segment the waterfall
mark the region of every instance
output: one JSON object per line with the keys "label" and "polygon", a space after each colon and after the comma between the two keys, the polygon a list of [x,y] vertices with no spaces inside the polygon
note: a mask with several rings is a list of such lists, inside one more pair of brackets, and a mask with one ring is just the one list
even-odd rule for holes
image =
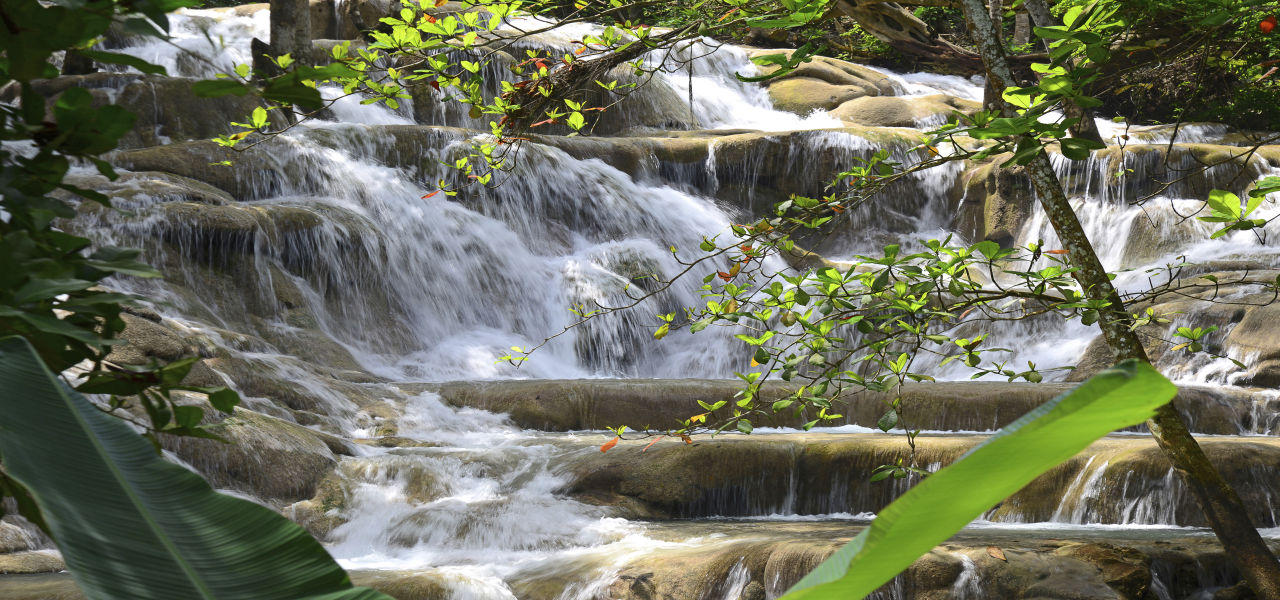
{"label": "waterfall", "polygon": [[[468,186],[451,165],[487,136],[487,126],[434,93],[419,94],[396,111],[344,97],[313,120],[239,156],[230,167],[208,166],[210,146],[192,140],[163,147],[178,157],[162,164],[145,144],[120,151],[124,177],[112,185],[85,167],[72,171],[77,185],[110,187],[118,212],[84,207],[70,227],[100,243],[139,247],[166,275],[165,281],[112,281],[119,289],[155,299],[156,319],[196,345],[216,375],[243,392],[245,408],[351,441],[316,495],[285,510],[309,508],[334,524],[320,536],[343,566],[359,571],[424,571],[454,598],[512,599],[555,587],[558,600],[594,600],[658,580],[654,557],[670,551],[709,573],[703,598],[739,600],[766,582],[771,599],[829,548],[761,557],[765,544],[845,537],[920,477],[869,484],[870,470],[900,455],[865,423],[806,435],[786,427],[758,427],[760,444],[786,444],[784,473],[762,458],[751,476],[727,482],[649,480],[697,487],[697,494],[669,506],[645,506],[634,488],[593,495],[570,493],[609,437],[596,430],[553,434],[520,428],[516,418],[465,407],[428,388],[441,382],[501,379],[730,378],[752,358],[726,327],[653,339],[659,315],[705,305],[700,271],[660,291],[653,283],[681,274],[703,240],[760,215],[791,193],[819,195],[830,177],[884,147],[895,161],[910,164],[923,131],[940,123],[938,114],[915,120],[916,127],[854,127],[822,109],[803,115],[776,109],[766,88],[734,76],[759,74],[749,50],[702,38],[674,48],[675,60],[606,114],[589,136],[532,135],[510,155],[510,168],[493,187]],[[1122,291],[1137,291],[1159,276],[1146,272],[1178,258],[1207,265],[1244,260],[1280,268],[1280,246],[1243,231],[1209,242],[1210,227],[1192,218],[1208,188],[1244,189],[1224,167],[1161,186],[1204,158],[1184,144],[1165,157],[1171,127],[1128,129],[1128,153],[1114,144],[1085,161],[1053,160],[1083,224]],[[1189,495],[1166,464],[1156,468],[1135,437],[1120,435],[1051,473],[1062,485],[997,506],[971,532],[1095,535],[1137,531],[1152,537],[1204,535],[1188,524]],[[986,199],[968,196],[972,166],[958,161],[906,177],[877,199],[850,212],[835,231],[803,241],[835,262],[950,235],[969,243],[963,208]],[[173,17],[172,44],[127,37],[109,41],[120,50],[164,66],[171,75],[198,79],[249,61],[248,40],[268,34],[265,8],[183,10]],[[1096,328],[1054,317],[999,324],[990,331],[1012,368],[1074,366],[1097,334]],[[868,68],[887,97],[982,99],[982,80]],[[1279,428],[1280,391],[1251,393],[1237,420],[1264,459]],[[1169,355],[1157,364],[1180,383],[1231,385],[1243,375],[1231,360]],[[958,550],[943,557],[954,578],[936,591],[957,598],[980,598],[994,581],[984,561]],[[920,461],[932,471],[955,459],[986,431],[926,431]],[[1035,202],[1029,202],[1025,217],[1003,242],[1057,248],[1058,240]],[[572,51],[571,41],[600,28],[576,24],[523,40],[518,48]],[[1239,141],[1221,126],[1181,127],[1177,139],[1224,147]],[[577,312],[624,305],[650,294],[636,309],[612,312],[575,327]],[[155,140],[183,139],[172,115],[156,113]],[[970,378],[958,361],[946,365],[924,365],[940,381]],[[875,597],[906,599],[914,582],[900,575]],[[1173,575],[1157,564],[1152,594],[1172,598]],[[492,91],[508,72],[500,59],[484,73]],[[123,70],[103,93],[116,95],[138,76]],[[1275,486],[1257,492],[1275,526]],[[1248,179],[1275,171],[1264,159],[1251,159]],[[1274,465],[1261,464],[1244,475],[1275,481]],[[1229,315],[1209,341],[1219,345],[1235,326]],[[735,465],[701,465],[710,473],[756,462],[718,457]],[[1100,119],[1104,135],[1116,142],[1125,130]],[[859,451],[835,448],[850,439],[872,439]],[[1280,214],[1275,197],[1260,210],[1262,219]],[[502,360],[543,343],[528,361]],[[547,23],[527,17],[510,25],[525,28]],[[1194,316],[1176,315],[1170,327],[1193,324]],[[456,196],[437,190],[441,180],[458,186]],[[1258,356],[1236,352],[1230,356],[1253,366]],[[587,414],[597,405],[584,401],[570,406]],[[787,269],[778,258],[766,270]]]}

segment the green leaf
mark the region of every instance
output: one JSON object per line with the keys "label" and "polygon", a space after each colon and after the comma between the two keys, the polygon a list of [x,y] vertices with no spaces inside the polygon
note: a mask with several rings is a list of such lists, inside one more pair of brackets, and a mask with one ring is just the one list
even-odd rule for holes
{"label": "green leaf", "polygon": [[1229,216],[1237,220],[1241,215],[1241,209],[1239,197],[1229,191],[1215,189],[1210,191],[1208,198],[1206,202],[1215,213]]}
{"label": "green leaf", "polygon": [[84,290],[96,284],[94,282],[77,279],[45,279],[33,278],[16,291],[12,301],[13,305],[21,305],[30,302],[52,298],[61,294]]}
{"label": "green leaf", "polygon": [[101,412],[82,396],[66,387],[42,364],[27,341],[15,336],[0,340],[0,377],[11,393],[0,395],[0,451],[7,474],[29,489],[41,509],[67,565],[82,590],[91,598],[128,598],[136,600],[208,599],[280,599],[389,600],[384,594],[352,586],[347,575],[306,531],[264,506],[214,492],[200,476],[159,457],[149,443],[122,422]]}
{"label": "green leaf", "polygon": [[893,429],[897,424],[899,419],[898,414],[895,410],[890,409],[883,414],[877,422],[877,427],[882,431],[887,432]]}
{"label": "green leaf", "polygon": [[783,600],[856,599],[865,597],[978,516],[1049,469],[1081,451],[1093,441],[1117,429],[1137,424],[1152,416],[1156,408],[1172,400],[1177,388],[1147,363],[1129,360],[1101,373],[1072,390],[1027,413],[947,467],[931,475],[881,511],[871,525],[791,588]]}
{"label": "green leaf", "polygon": [[1092,150],[1104,148],[1105,145],[1096,141],[1083,138],[1064,138],[1059,140],[1062,154],[1072,160],[1083,160],[1089,158]]}
{"label": "green leaf", "polygon": [[994,259],[1000,249],[1000,245],[994,241],[986,240],[975,244],[972,248],[972,250],[981,254],[989,259]]}

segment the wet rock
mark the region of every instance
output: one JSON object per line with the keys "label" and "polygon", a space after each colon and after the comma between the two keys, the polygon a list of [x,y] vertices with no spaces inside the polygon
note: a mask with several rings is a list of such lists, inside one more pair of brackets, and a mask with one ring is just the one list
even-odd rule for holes
{"label": "wet rock", "polygon": [[[1149,306],[1158,314],[1174,320],[1163,329],[1146,327],[1137,330],[1153,363],[1165,370],[1193,369],[1206,363],[1187,349],[1170,350],[1171,344],[1163,339],[1174,339],[1174,331],[1181,326],[1204,327],[1216,326],[1218,330],[1204,337],[1205,351],[1243,358],[1249,366],[1246,372],[1225,374],[1229,383],[1249,387],[1280,387],[1280,330],[1280,304],[1273,303],[1271,294],[1258,291],[1258,287],[1235,283],[1241,281],[1272,281],[1280,272],[1273,269],[1259,269],[1245,260],[1238,271],[1216,271],[1208,273],[1192,270],[1180,280],[1177,299],[1165,299],[1156,304],[1131,307],[1133,311],[1141,311]],[[1082,380],[1113,363],[1113,354],[1099,335],[1088,347],[1068,381]],[[1217,285],[1204,277],[1215,277]],[[1230,267],[1220,263],[1215,267]]]}
{"label": "wet rock", "polygon": [[6,521],[0,521],[0,554],[12,553],[35,549],[35,538],[30,534],[21,527]]}
{"label": "wet rock", "polygon": [[776,82],[768,87],[770,96],[775,108],[806,116],[816,110],[832,110],[849,100],[866,95],[865,89],[835,85],[822,80],[804,77],[796,77]]}
{"label": "wet rock", "polygon": [[1251,588],[1243,581],[1234,585],[1218,590],[1213,593],[1212,600],[1255,600],[1257,597]]}
{"label": "wet rock", "polygon": [[155,171],[174,174],[202,182],[242,199],[254,198],[254,182],[259,181],[267,182],[267,187],[278,186],[279,176],[244,166],[234,168],[214,164],[224,161],[237,161],[237,156],[233,151],[221,148],[210,142],[187,142],[123,151],[111,154],[110,160],[116,167],[136,171]]}
{"label": "wet rock", "polygon": [[[866,96],[894,95],[896,89],[886,76],[863,66],[827,57],[815,57],[808,62],[803,63],[786,75],[767,81],[765,85],[776,108],[804,116],[816,110],[831,110],[850,100]],[[751,53],[752,57],[776,54],[790,55],[793,51],[759,50]],[[768,74],[779,70],[775,64],[760,68],[763,73]]]}
{"label": "wet rock", "polygon": [[1118,592],[1123,600],[1138,600],[1146,598],[1151,584],[1151,558],[1139,551],[1131,548],[1100,542],[1067,545],[1056,550],[1055,554],[1072,557],[1096,566],[1099,570],[1105,583]]}
{"label": "wet rock", "polygon": [[195,468],[216,488],[228,488],[252,495],[265,501],[283,504],[313,498],[321,479],[332,470],[337,463],[335,452],[348,453],[345,442],[298,425],[238,407],[234,415],[208,429],[230,443],[202,439],[162,437],[164,447]]}
{"label": "wet rock", "polygon": [[335,510],[327,508],[321,503],[314,500],[304,500],[285,507],[281,512],[284,516],[307,530],[312,536],[321,541],[328,541],[330,533],[346,521]]}
{"label": "wet rock", "polygon": [[396,600],[447,600],[454,597],[452,588],[449,584],[447,576],[438,573],[402,571],[356,571],[352,573],[353,583],[358,586],[370,587],[390,596]]}
{"label": "wet rock", "polygon": [[997,166],[1004,158],[997,158],[991,162],[971,168],[962,177],[965,183],[963,196],[957,208],[953,224],[967,240],[993,240],[1005,247],[1011,247],[1035,208],[1033,188],[1021,167],[1002,169]]}
{"label": "wet rock", "polygon": [[832,116],[849,124],[876,127],[925,127],[942,124],[952,112],[957,111],[968,114],[980,109],[979,103],[943,95],[905,98],[896,96],[862,97],[847,101],[830,111]]}
{"label": "wet rock", "polygon": [[65,571],[66,567],[58,552],[50,550],[36,550],[4,554],[0,554],[0,574],[21,574],[54,573]]}
{"label": "wet rock", "polygon": [[[72,174],[64,179],[68,184],[100,192],[111,198],[115,206],[120,207],[122,202],[127,206],[145,205],[154,202],[183,201],[215,205],[230,204],[235,200],[224,191],[196,180],[168,173],[152,172],[129,172],[118,172],[119,178],[113,181],[97,174]],[[99,207],[94,203],[84,203],[84,207]]]}
{"label": "wet rock", "polygon": [[[198,355],[198,350],[172,325],[157,322],[131,314],[126,313],[121,315],[127,326],[121,335],[128,343],[115,346],[106,359],[110,362],[127,365],[144,365],[152,363],[164,364],[184,358]],[[184,384],[202,386],[222,386],[224,381],[202,360],[195,363],[183,381]]]}
{"label": "wet rock", "polygon": [[192,90],[195,80],[169,77],[146,77],[129,84],[118,92],[116,103],[137,115],[132,133],[122,140],[121,148],[147,146],[182,141],[210,139],[232,131],[231,121],[242,122],[261,103],[250,95],[243,96],[227,95],[215,98],[197,96]]}

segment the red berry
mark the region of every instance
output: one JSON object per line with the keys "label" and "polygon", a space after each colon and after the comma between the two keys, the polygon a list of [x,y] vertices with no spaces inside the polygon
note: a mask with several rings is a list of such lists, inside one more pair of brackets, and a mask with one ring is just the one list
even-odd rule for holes
{"label": "red berry", "polygon": [[1277,25],[1277,18],[1273,15],[1265,18],[1258,24],[1263,34],[1268,34],[1272,32]]}

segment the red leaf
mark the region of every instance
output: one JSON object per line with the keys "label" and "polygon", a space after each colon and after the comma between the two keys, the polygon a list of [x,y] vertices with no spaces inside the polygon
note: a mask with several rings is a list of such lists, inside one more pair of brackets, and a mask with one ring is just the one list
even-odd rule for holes
{"label": "red leaf", "polygon": [[733,280],[733,275],[722,271],[718,271],[718,276],[723,280],[727,282]]}
{"label": "red leaf", "polygon": [[425,199],[430,198],[436,195],[441,191],[437,190],[435,191],[427,194],[421,197],[421,199]]}
{"label": "red leaf", "polygon": [[429,83],[434,90],[439,91],[440,89],[440,85],[438,81],[434,80],[430,82]]}
{"label": "red leaf", "polygon": [[1272,32],[1277,25],[1277,19],[1274,15],[1264,18],[1259,24],[1260,29],[1263,34],[1268,34]]}
{"label": "red leaf", "polygon": [[606,452],[615,446],[616,446],[621,437],[616,437],[611,440],[603,444],[600,448],[602,453]]}
{"label": "red leaf", "polygon": [[642,453],[646,451],[652,446],[662,439],[663,437],[665,437],[660,435],[652,441],[642,449]]}
{"label": "red leaf", "polygon": [[534,123],[529,127],[537,127],[542,125],[555,123],[557,120],[553,118]]}

